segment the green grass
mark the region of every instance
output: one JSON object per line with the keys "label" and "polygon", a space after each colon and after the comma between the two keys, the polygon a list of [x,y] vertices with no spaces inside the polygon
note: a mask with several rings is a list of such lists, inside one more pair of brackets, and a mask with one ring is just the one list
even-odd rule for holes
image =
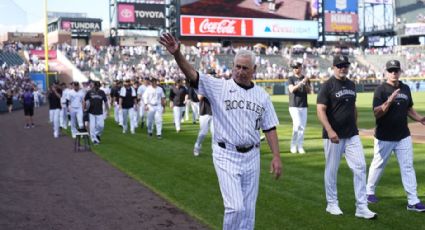
{"label": "green grass", "polygon": [[[276,182],[268,172],[271,154],[267,144],[261,146],[261,171],[260,188],[256,212],[256,229],[363,229],[367,228],[380,229],[413,229],[423,225],[424,214],[408,212],[405,207],[407,201],[401,182],[398,165],[394,156],[390,159],[382,179],[377,189],[377,196],[381,199],[378,204],[370,205],[371,209],[379,213],[379,218],[374,221],[361,220],[354,217],[355,212],[352,174],[342,159],[338,177],[338,190],[340,205],[345,215],[336,217],[329,215],[325,212],[326,203],[323,185],[324,159],[321,135],[321,126],[316,118],[315,103],[316,98],[313,94],[309,99],[310,104],[305,142],[306,155],[294,155],[288,153],[291,133],[291,121],[288,110],[288,96],[276,96],[272,97],[280,122],[278,129],[283,163],[283,177]],[[172,115],[169,108],[164,116],[163,139],[148,138],[145,130],[138,129],[136,135],[122,134],[120,129],[111,118],[107,119],[105,132],[102,138],[102,144],[93,148],[95,152],[113,165],[151,189],[180,208],[199,219],[213,229],[222,229],[223,205],[211,157],[210,138],[204,143],[200,157],[193,157],[192,151],[199,126],[184,122],[181,133],[176,134],[172,122]],[[371,107],[372,93],[358,94],[359,128],[373,128],[374,120]],[[418,193],[425,202],[424,196],[425,166],[425,144],[415,144],[415,166],[418,184]],[[421,114],[425,114],[425,93],[414,93],[415,107]],[[365,150],[367,165],[372,161],[372,138],[362,139]]]}

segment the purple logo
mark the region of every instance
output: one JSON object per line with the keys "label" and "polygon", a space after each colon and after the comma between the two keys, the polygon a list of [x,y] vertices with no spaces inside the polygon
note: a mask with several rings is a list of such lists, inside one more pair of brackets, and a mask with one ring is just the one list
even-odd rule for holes
{"label": "purple logo", "polygon": [[126,4],[119,4],[118,7],[118,21],[121,22],[125,22],[134,23],[135,21],[134,5]]}

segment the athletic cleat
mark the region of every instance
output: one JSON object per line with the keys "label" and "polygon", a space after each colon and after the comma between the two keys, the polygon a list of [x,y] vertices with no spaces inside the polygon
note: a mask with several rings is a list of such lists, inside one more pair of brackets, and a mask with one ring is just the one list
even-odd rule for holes
{"label": "athletic cleat", "polygon": [[199,149],[195,148],[194,148],[193,152],[194,156],[199,156]]}
{"label": "athletic cleat", "polygon": [[341,209],[340,209],[338,205],[334,204],[328,204],[326,210],[326,211],[332,215],[343,215],[343,213]]}
{"label": "athletic cleat", "polygon": [[373,219],[377,217],[377,214],[368,209],[368,207],[364,207],[362,208],[357,208],[356,211],[355,216],[359,218],[369,219]]}
{"label": "athletic cleat", "polygon": [[162,139],[162,136],[161,135],[157,135],[157,139]]}
{"label": "athletic cleat", "polygon": [[378,203],[378,198],[373,194],[369,194],[371,195],[367,195],[367,202],[370,203]]}
{"label": "athletic cleat", "polygon": [[96,135],[97,140],[98,140],[100,143],[101,139],[99,135]]}
{"label": "athletic cleat", "polygon": [[306,153],[304,149],[302,148],[304,147],[299,147],[298,149],[298,153],[301,154],[305,154]]}
{"label": "athletic cleat", "polygon": [[293,145],[290,149],[290,151],[292,154],[296,154],[297,152],[297,148],[294,146]]}
{"label": "athletic cleat", "polygon": [[425,212],[425,205],[420,202],[414,205],[407,205],[407,210],[412,211],[421,212]]}
{"label": "athletic cleat", "polygon": [[148,133],[148,136],[151,137],[152,137],[152,133]]}

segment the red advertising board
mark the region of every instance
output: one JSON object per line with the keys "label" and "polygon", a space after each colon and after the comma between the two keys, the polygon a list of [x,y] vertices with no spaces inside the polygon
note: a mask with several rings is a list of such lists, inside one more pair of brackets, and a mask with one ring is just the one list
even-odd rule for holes
{"label": "red advertising board", "polygon": [[[37,56],[39,60],[44,60],[45,58],[45,51],[43,50],[30,50],[29,54],[32,55],[33,55]],[[57,55],[56,50],[49,50],[48,53],[48,57],[49,61],[51,59],[56,59],[57,57]]]}
{"label": "red advertising board", "polygon": [[349,13],[325,13],[325,30],[326,32],[347,33],[353,33],[357,32],[359,27],[358,20],[358,16],[357,14]]}
{"label": "red advertising board", "polygon": [[190,16],[182,15],[180,18],[180,32],[182,36],[208,36],[239,37],[253,37],[253,19],[241,18],[219,17]]}

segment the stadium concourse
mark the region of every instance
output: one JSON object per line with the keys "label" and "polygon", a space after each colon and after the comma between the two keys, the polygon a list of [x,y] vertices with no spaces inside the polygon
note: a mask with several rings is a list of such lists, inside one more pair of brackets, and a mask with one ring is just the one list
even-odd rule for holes
{"label": "stadium concourse", "polygon": [[59,142],[51,137],[51,125],[47,123],[48,108],[44,106],[36,110],[35,121],[37,127],[25,130],[22,122],[24,118],[22,110],[1,115],[0,122],[0,140],[1,146],[0,159],[0,229],[114,229],[207,229],[184,213],[171,205],[140,184],[90,152],[74,152],[72,138],[64,138]]}

